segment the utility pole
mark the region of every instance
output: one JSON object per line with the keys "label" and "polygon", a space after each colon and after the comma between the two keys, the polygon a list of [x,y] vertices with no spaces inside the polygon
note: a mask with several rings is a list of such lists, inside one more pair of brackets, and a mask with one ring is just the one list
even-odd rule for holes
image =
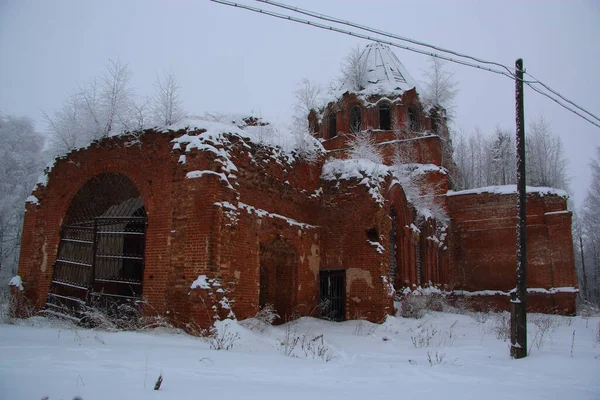
{"label": "utility pole", "polygon": [[513,358],[522,358],[527,356],[527,328],[526,299],[527,293],[526,274],[527,270],[526,249],[526,183],[525,160],[525,137],[524,110],[523,59],[518,59],[515,64],[516,69],[515,92],[516,96],[517,168],[518,193],[517,214],[517,277],[516,288],[511,294],[511,346],[510,353]]}

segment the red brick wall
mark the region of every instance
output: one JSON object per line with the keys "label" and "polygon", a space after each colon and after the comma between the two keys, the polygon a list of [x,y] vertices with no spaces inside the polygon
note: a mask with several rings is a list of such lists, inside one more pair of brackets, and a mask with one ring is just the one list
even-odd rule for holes
{"label": "red brick wall", "polygon": [[[468,291],[497,290],[507,292],[516,286],[516,194],[506,195],[497,195],[488,193],[451,196],[447,198],[449,211],[452,218],[450,251],[451,255],[449,283],[451,287],[463,289]],[[527,287],[532,288],[544,288],[577,287],[571,231],[571,214],[567,210],[566,199],[561,196],[529,194],[527,198]],[[574,295],[563,294],[560,297],[563,304],[569,297],[573,304],[560,306],[569,310],[574,307]],[[537,295],[540,299],[545,296]]]}

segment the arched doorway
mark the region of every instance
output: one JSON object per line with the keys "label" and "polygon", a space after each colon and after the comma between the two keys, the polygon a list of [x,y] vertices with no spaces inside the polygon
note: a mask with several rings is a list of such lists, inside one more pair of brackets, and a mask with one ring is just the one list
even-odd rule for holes
{"label": "arched doorway", "polygon": [[142,293],[147,215],[140,194],[132,181],[124,175],[116,173],[105,173],[93,177],[82,186],[73,198],[63,221],[59,247],[53,267],[53,276],[47,303],[47,312],[78,314],[86,306],[91,306],[104,308],[126,304],[137,306]]}
{"label": "arched doorway", "polygon": [[280,240],[276,240],[266,245],[262,245],[260,249],[260,283],[259,304],[261,308],[268,304],[272,304],[280,318],[275,323],[282,323],[290,319],[294,314],[296,303],[296,282],[296,271],[298,263],[298,257],[294,247]]}

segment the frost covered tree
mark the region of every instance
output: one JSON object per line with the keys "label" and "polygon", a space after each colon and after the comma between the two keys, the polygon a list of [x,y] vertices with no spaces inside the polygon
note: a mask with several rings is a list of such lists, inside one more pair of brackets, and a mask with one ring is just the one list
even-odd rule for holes
{"label": "frost covered tree", "polygon": [[507,130],[504,130],[498,127],[492,139],[491,156],[493,185],[505,185],[517,182],[516,181],[516,151],[515,134]]}
{"label": "frost covered tree", "polygon": [[529,124],[529,128],[526,139],[526,164],[527,168],[526,175],[528,185],[535,186],[551,187],[566,190],[569,188],[567,173],[567,160],[564,155],[563,146],[560,137],[553,134],[549,125],[542,116]]}
{"label": "frost covered tree", "polygon": [[348,55],[343,59],[341,66],[341,83],[346,86],[349,90],[358,91],[363,90],[366,86],[368,69],[366,57],[362,57],[363,51],[359,46],[352,48]]}
{"label": "frost covered tree", "polygon": [[127,65],[119,61],[110,60],[104,73],[99,77],[95,77],[86,84],[80,87],[64,102],[60,108],[51,115],[45,114],[49,132],[52,150],[56,153],[62,153],[85,145],[94,140],[104,138],[135,127],[134,94],[130,86],[131,73]]}
{"label": "frost covered tree", "polygon": [[322,105],[322,101],[321,96],[323,92],[323,87],[319,84],[304,78],[298,83],[297,88],[294,92],[293,121],[294,125],[300,130],[304,130],[305,132],[312,133],[316,131],[316,127],[308,125],[308,116],[311,110],[318,110]]}
{"label": "frost covered tree", "polygon": [[[459,187],[464,189],[495,185],[516,184],[516,152],[515,135],[509,131],[498,127],[492,138],[485,135],[477,127],[471,135],[459,134],[454,141],[454,156],[459,174],[457,181]],[[552,133],[548,124],[541,118],[532,122],[527,132],[526,147],[527,184],[533,186],[544,186],[568,190],[568,178],[566,174],[567,163],[560,138]]]}
{"label": "frost covered tree", "polygon": [[376,164],[383,164],[383,157],[380,150],[377,145],[375,140],[369,131],[361,131],[356,133],[355,133],[348,143],[350,150],[350,158],[357,159],[365,159],[371,161]]}
{"label": "frost covered tree", "polygon": [[5,115],[0,114],[0,267],[0,285],[4,285],[7,277],[16,273],[17,262],[19,254],[21,232],[23,220],[25,202],[46,162],[43,153],[45,139],[43,135],[35,131],[34,123],[30,118]]}
{"label": "frost covered tree", "polygon": [[450,120],[453,118],[456,106],[455,101],[458,94],[458,83],[453,72],[449,70],[445,62],[435,57],[431,57],[429,61],[430,63],[429,67],[425,72],[426,81],[422,98],[423,103],[427,106],[432,107],[438,106],[446,110],[446,117]]}
{"label": "frost covered tree", "polygon": [[596,158],[591,161],[590,165],[592,172],[592,178],[580,217],[583,243],[583,258],[585,265],[585,278],[587,285],[586,295],[588,300],[599,306],[600,306],[600,146],[596,150]]}
{"label": "frost covered tree", "polygon": [[180,96],[180,87],[173,71],[170,70],[163,73],[162,77],[158,76],[155,83],[156,91],[152,104],[153,119],[156,124],[162,126],[166,126],[174,124],[184,118],[185,114]]}

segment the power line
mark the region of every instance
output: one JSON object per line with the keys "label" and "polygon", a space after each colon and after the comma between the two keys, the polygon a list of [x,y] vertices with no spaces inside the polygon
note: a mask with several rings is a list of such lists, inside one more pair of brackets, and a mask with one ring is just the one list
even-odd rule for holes
{"label": "power line", "polygon": [[247,10],[281,19],[303,24],[330,31],[332,31],[367,40],[384,44],[406,50],[456,63],[505,76],[514,80],[514,76],[510,73],[478,65],[470,62],[454,59],[450,57],[419,49],[399,44],[363,34],[345,30],[331,26],[297,18],[284,14],[282,14],[226,0],[210,0],[213,2]]}
{"label": "power line", "polygon": [[[255,1],[278,7],[315,18],[331,22],[348,26],[387,37],[407,42],[450,54],[455,56],[469,59],[480,63],[494,65],[504,69],[516,79],[515,75],[511,69],[505,65],[497,62],[489,61],[454,51],[413,39],[355,23],[305,9],[269,0],[257,0]],[[587,114],[600,123],[600,119],[593,114],[562,95],[530,74],[524,71],[525,74],[533,78],[536,81],[522,81],[532,88],[531,84],[539,84],[552,93],[581,111]],[[551,99],[572,112],[575,111],[570,108],[550,97],[540,91],[535,91]],[[593,122],[586,118],[585,118],[589,122]]]}
{"label": "power line", "polygon": [[447,53],[459,57],[466,58],[479,63],[494,65],[503,68],[514,77],[515,75],[512,69],[502,64],[495,62],[482,59],[464,54],[416,40],[362,25],[348,21],[342,20],[334,17],[304,9],[269,0],[256,0],[256,1],[282,8],[319,19],[348,26],[387,37],[411,43],[417,45],[430,48],[439,51]]}
{"label": "power line", "polygon": [[[570,111],[588,122],[600,128],[600,123],[596,122],[584,115],[575,110],[548,94],[542,91],[538,88],[534,86],[532,82],[523,81],[526,85],[536,92],[548,98],[567,110]],[[594,118],[598,119],[598,118],[592,115]],[[569,103],[573,103],[567,100]]]}
{"label": "power line", "polygon": [[600,118],[599,118],[593,114],[565,97],[547,85],[540,81],[535,77],[531,74],[530,74],[526,72],[524,73],[534,79],[536,80],[534,81],[529,81],[529,83],[534,84],[538,84],[542,86],[547,90],[551,92],[555,95],[559,97],[563,100],[571,104],[587,114],[595,119],[595,120],[600,121]]}
{"label": "power line", "polygon": [[[331,22],[348,26],[398,40],[404,41],[471,60],[475,62],[460,60],[451,57],[404,45],[359,33],[316,22],[310,21],[279,13],[226,0],[210,0],[217,3],[247,10],[261,14],[306,25],[384,44],[466,66],[505,76],[513,80],[517,79],[515,75],[510,68],[497,62],[489,61],[411,39],[339,19],[307,10],[268,0],[255,0],[260,2]],[[596,126],[600,128],[600,118],[565,97],[530,74],[525,72],[529,76],[535,81],[523,80],[523,82],[536,92],[548,98],[567,110]],[[575,107],[575,110],[543,90],[534,86],[536,83],[559,98]],[[506,70],[508,72],[476,64],[476,63],[494,65]],[[593,120],[576,110],[577,109],[593,118]]]}

